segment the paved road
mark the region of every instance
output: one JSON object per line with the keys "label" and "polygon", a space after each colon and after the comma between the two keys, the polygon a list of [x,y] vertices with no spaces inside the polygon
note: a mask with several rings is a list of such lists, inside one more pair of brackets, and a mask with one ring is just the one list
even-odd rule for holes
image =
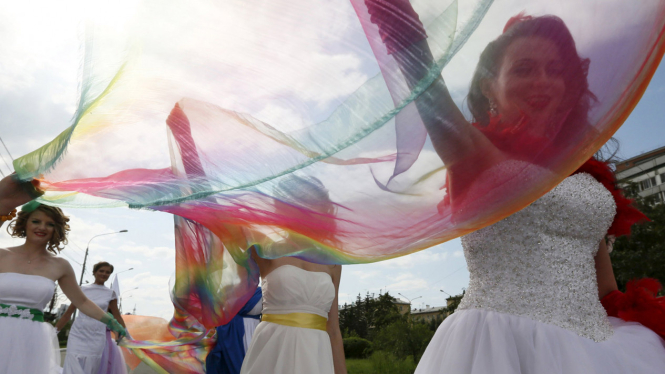
{"label": "paved road", "polygon": [[[142,363],[132,372],[129,373],[134,374],[156,374],[156,372],[149,367],[144,363]],[[61,349],[61,363],[64,364],[64,361],[66,353],[66,349]]]}

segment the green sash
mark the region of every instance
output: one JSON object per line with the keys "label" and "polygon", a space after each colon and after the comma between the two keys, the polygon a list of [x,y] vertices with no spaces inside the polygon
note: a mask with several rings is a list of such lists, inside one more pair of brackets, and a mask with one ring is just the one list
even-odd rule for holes
{"label": "green sash", "polygon": [[0,303],[0,317],[9,317],[21,319],[26,319],[39,322],[44,322],[44,313],[40,310],[21,306],[13,305],[9,305]]}

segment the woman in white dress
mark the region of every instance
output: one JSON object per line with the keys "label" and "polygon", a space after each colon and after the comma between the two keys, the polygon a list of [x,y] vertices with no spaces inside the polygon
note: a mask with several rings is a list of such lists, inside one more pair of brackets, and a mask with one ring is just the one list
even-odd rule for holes
{"label": "woman in white dress", "polygon": [[[463,237],[462,242],[470,273],[470,284],[456,312],[441,324],[418,365],[416,374],[473,374],[488,373],[511,374],[590,374],[665,373],[665,340],[644,325],[608,316],[600,300],[618,293],[605,238],[606,234],[623,234],[640,215],[627,202],[615,185],[611,170],[602,162],[591,159],[576,172],[534,203],[500,222]],[[508,22],[503,34],[489,45],[481,55],[468,98],[469,108],[474,117],[473,125],[466,121],[450,97],[442,79],[434,83],[422,100],[436,100],[441,110],[437,115],[423,114],[423,119],[436,150],[449,168],[452,200],[443,203],[455,204],[455,197],[475,196],[472,181],[456,178],[455,170],[470,166],[451,158],[450,150],[463,145],[466,152],[474,152],[478,143],[488,151],[472,160],[487,166],[478,178],[499,177],[517,163],[525,167],[539,168],[520,161],[519,147],[528,145],[510,142],[518,136],[515,129],[502,130],[526,117],[531,131],[546,130],[550,124],[563,121],[570,131],[583,130],[588,123],[587,113],[594,96],[587,90],[586,71],[589,61],[578,56],[573,39],[563,21],[554,16],[530,17],[519,15]],[[413,33],[410,41],[394,37],[400,43],[387,46],[411,83],[419,81],[429,64],[412,61],[431,55],[423,33]],[[407,0],[366,0],[374,21],[386,35],[401,29],[389,15],[381,13],[388,2],[400,9],[400,14],[409,14],[411,21],[419,19]],[[517,185],[506,182],[506,192]],[[549,156],[557,157],[555,145]]]}
{"label": "woman in white dress", "polygon": [[[126,367],[120,349],[107,336],[107,329],[105,325],[81,313],[74,323],[69,332],[67,344],[67,352],[63,369],[63,374],[95,374],[99,373],[120,374],[126,373]],[[114,270],[114,266],[107,262],[99,262],[93,266],[94,283],[81,287],[85,295],[103,310],[108,310],[122,326],[126,327],[118,308],[117,296],[115,292],[104,285]],[[56,330],[60,331],[67,323],[76,309],[75,305],[70,305],[65,313],[56,324]],[[102,367],[102,358],[106,359],[106,365]]]}
{"label": "woman in white dress", "polygon": [[[341,273],[341,266],[316,264],[293,257],[282,257],[274,259],[263,259],[252,250],[252,257],[258,265],[262,281],[263,303],[262,320],[256,329],[242,365],[241,374],[308,374],[312,373],[327,374],[345,374],[346,370],[341,333],[339,328],[338,311],[338,290]],[[293,176],[278,185],[285,202],[297,205],[302,204],[328,214],[334,207],[328,196],[328,192],[317,178],[302,178]],[[276,242],[273,246],[286,245],[298,245],[296,238],[287,237],[281,242]]]}
{"label": "woman in white dress", "polygon": [[[68,298],[85,314],[103,322],[124,337],[125,331],[112,316],[108,315],[85,296],[78,285],[74,271],[66,260],[55,256],[61,244],[66,243],[66,234],[69,229],[67,223],[68,219],[60,209],[30,202],[25,210],[19,212],[17,218],[8,228],[13,236],[25,238],[25,243],[17,247],[0,249],[0,337],[0,374],[17,374],[56,373],[60,372],[58,343],[54,327],[43,321],[43,310],[52,297],[57,283]],[[11,176],[0,179],[0,210],[3,222],[10,216],[10,212],[18,206],[26,203],[34,197]]]}

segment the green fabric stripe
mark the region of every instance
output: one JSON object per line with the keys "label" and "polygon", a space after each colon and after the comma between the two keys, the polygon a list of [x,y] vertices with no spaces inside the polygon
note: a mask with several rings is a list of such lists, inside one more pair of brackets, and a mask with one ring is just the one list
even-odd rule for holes
{"label": "green fabric stripe", "polygon": [[0,317],[8,317],[20,319],[26,319],[39,322],[44,322],[44,313],[40,310],[22,306],[15,305],[1,304],[0,302]]}

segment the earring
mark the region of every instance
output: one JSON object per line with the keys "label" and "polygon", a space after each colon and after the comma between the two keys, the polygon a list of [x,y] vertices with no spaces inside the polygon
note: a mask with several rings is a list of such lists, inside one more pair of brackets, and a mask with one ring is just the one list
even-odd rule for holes
{"label": "earring", "polygon": [[491,116],[493,117],[498,115],[498,109],[496,104],[493,100],[489,99],[489,111]]}

